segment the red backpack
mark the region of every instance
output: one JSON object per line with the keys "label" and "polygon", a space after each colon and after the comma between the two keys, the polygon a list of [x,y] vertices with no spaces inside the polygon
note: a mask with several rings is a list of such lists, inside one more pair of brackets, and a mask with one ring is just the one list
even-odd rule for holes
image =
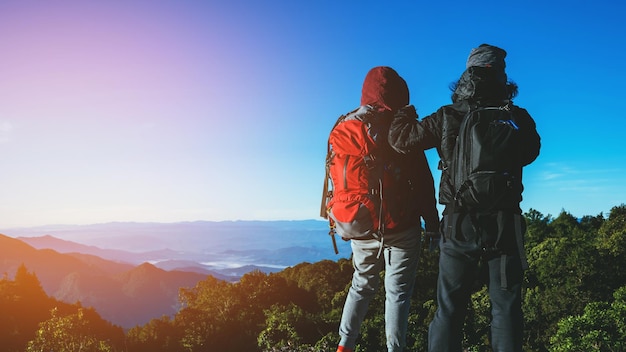
{"label": "red backpack", "polygon": [[335,252],[338,252],[333,234],[337,233],[345,240],[375,238],[382,242],[384,233],[399,228],[402,224],[407,222],[406,215],[411,209],[408,203],[418,182],[411,182],[410,164],[402,163],[406,156],[393,151],[387,143],[387,134],[390,118],[368,106],[363,106],[338,119],[329,136],[326,163],[326,174],[320,216],[329,220],[330,230]]}

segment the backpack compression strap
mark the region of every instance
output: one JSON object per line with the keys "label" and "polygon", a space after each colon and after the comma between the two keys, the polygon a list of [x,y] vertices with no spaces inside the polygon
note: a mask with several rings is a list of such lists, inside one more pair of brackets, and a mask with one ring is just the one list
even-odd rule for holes
{"label": "backpack compression strap", "polygon": [[[335,254],[339,254],[337,244],[336,245],[335,232],[336,234],[334,221],[328,217],[328,210],[327,205],[329,201],[333,195],[333,191],[329,190],[330,170],[330,161],[332,157],[332,153],[329,139],[327,143],[327,154],[325,164],[325,179],[324,177],[322,196],[320,211],[320,216],[325,219],[329,219],[329,236],[331,236],[333,247]],[[346,115],[341,115],[337,120],[330,132],[340,123],[346,118]]]}

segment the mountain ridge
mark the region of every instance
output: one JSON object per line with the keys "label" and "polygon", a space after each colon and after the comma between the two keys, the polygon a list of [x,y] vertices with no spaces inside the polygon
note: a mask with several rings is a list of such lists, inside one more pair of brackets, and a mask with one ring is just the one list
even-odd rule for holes
{"label": "mountain ridge", "polygon": [[[105,319],[117,325],[127,328],[147,323],[154,318],[166,315],[171,316],[177,312],[178,290],[183,287],[193,287],[200,281],[205,279],[207,275],[192,272],[166,271],[155,267],[147,262],[138,268],[131,265],[129,270],[124,270],[120,267],[105,270],[103,267],[120,265],[103,259],[96,260],[91,256],[82,256],[91,259],[91,262],[85,262],[73,255],[59,253],[51,249],[37,249],[19,240],[0,234],[0,270],[8,276],[15,273],[20,265],[24,265],[28,271],[36,275],[46,293],[50,296],[67,303],[80,302],[82,306],[93,307]],[[144,296],[139,296],[136,292],[141,292]]]}
{"label": "mountain ridge", "polygon": [[[86,306],[92,306],[106,319],[125,328],[147,323],[150,319],[174,314],[178,308],[178,290],[182,287],[192,287],[209,275],[224,281],[236,281],[245,274],[255,270],[267,273],[276,272],[303,262],[315,262],[326,259],[336,260],[350,255],[349,242],[339,241],[340,255],[335,255],[328,234],[328,223],[316,220],[290,221],[189,222],[177,223],[114,223],[90,225],[66,225],[0,230],[12,236],[0,235],[0,267],[5,273],[13,273],[21,263],[37,275],[46,292],[51,296],[68,303],[79,301]],[[151,296],[137,299],[138,292]],[[16,255],[3,255],[9,251]]]}

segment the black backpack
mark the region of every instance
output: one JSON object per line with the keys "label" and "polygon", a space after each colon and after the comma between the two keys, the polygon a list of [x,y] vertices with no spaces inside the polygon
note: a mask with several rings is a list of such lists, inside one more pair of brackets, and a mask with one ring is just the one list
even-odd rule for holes
{"label": "black backpack", "polygon": [[[498,227],[503,226],[503,213],[512,209],[515,233],[514,238],[523,270],[529,268],[524,249],[522,216],[518,213],[523,191],[521,151],[522,137],[510,104],[500,106],[471,108],[461,122],[451,162],[451,178],[454,188],[454,201],[452,205],[452,214],[459,207],[470,215],[470,219],[474,219],[477,213],[498,213]],[[499,250],[500,236],[503,232],[499,230],[494,245],[490,250]],[[507,288],[506,274],[501,277],[501,287]],[[455,231],[453,225],[448,227],[448,231]]]}
{"label": "black backpack", "polygon": [[471,108],[461,123],[451,162],[451,178],[454,188],[454,207],[460,207],[467,211],[493,211],[517,208],[522,198],[522,168],[519,130],[509,104],[503,106]]}

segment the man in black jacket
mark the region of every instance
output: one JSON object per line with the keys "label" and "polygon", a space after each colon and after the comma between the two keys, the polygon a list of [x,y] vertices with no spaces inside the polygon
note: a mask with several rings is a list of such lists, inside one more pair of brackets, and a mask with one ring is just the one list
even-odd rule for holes
{"label": "man in black jacket", "polygon": [[520,178],[521,167],[530,164],[539,155],[540,141],[534,121],[525,109],[513,105],[512,99],[517,93],[517,85],[509,81],[505,72],[505,50],[484,43],[470,52],[465,71],[453,88],[452,104],[441,107],[434,113],[419,121],[414,106],[408,106],[397,112],[389,131],[389,142],[396,151],[407,153],[412,150],[436,148],[440,157],[439,168],[442,172],[439,193],[439,203],[445,205],[441,227],[443,236],[440,247],[439,273],[437,291],[438,308],[429,330],[429,351],[462,351],[462,331],[468,303],[477,274],[483,269],[489,274],[487,283],[492,306],[491,345],[493,350],[511,352],[522,351],[523,317],[521,306],[521,287],[526,263],[523,245],[524,226],[519,205],[521,198],[521,184],[519,196],[512,206],[476,212],[459,205],[454,196],[460,191],[454,187],[452,169],[454,150],[462,120],[469,110],[481,107],[505,107],[512,111],[520,136]]}

